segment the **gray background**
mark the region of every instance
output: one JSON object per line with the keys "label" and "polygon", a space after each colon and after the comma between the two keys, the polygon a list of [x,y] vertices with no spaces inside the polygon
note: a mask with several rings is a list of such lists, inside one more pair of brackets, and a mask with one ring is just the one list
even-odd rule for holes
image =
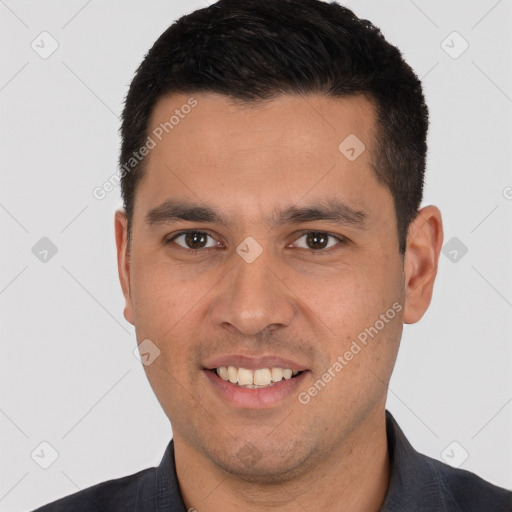
{"label": "gray background", "polygon": [[[152,392],[139,361],[132,355],[136,344],[133,327],[123,318],[123,299],[117,275],[112,214],[121,204],[118,188],[100,202],[91,193],[117,170],[119,113],[134,70],[157,36],[182,14],[207,5],[206,0],[129,2],[118,0],[28,1],[0,0],[1,67],[0,84],[1,132],[0,245],[1,367],[0,426],[0,510],[16,512],[29,509],[107,479],[120,477],[159,463],[171,435],[169,423]],[[444,214],[445,244],[455,237],[442,253],[432,306],[418,325],[405,326],[402,347],[390,387],[388,406],[415,447],[420,451],[472,471],[501,486],[512,487],[512,387],[511,383],[512,285],[512,183],[511,164],[512,56],[512,1],[353,0],[345,4],[378,25],[391,43],[396,44],[423,81],[431,115],[428,172],[424,204],[437,204]],[[46,470],[40,466],[52,462],[52,449],[40,443],[48,442],[59,456]],[[50,56],[44,55],[56,40],[59,48]],[[47,240],[46,236],[58,250],[53,256]]]}

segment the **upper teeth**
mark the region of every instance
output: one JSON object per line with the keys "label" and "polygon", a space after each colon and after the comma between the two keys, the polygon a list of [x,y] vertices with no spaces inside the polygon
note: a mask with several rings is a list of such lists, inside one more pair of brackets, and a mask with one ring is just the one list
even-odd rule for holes
{"label": "upper teeth", "polygon": [[234,384],[237,383],[242,386],[252,387],[267,386],[273,383],[281,381],[283,378],[288,379],[298,374],[298,370],[285,369],[281,368],[265,368],[253,370],[243,368],[239,368],[232,366],[220,367],[216,369],[216,372],[221,378]]}

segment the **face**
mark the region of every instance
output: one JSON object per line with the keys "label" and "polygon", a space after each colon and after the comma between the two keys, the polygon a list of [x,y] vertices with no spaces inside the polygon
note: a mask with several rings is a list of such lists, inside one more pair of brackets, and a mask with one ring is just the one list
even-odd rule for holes
{"label": "face", "polygon": [[[376,119],[371,103],[361,97],[334,99],[314,95],[303,97],[287,95],[258,106],[237,106],[221,94],[194,94],[194,108],[181,109],[191,98],[182,94],[160,99],[154,110],[148,132],[160,134],[146,159],[147,166],[135,196],[131,254],[126,251],[126,221],[121,211],[115,215],[120,276],[126,299],[125,318],[135,326],[138,344],[145,340],[161,352],[152,363],[144,367],[153,390],[171,422],[175,440],[204,459],[204,463],[250,479],[284,479],[326,459],[368,421],[384,409],[387,385],[393,368],[406,315],[414,316],[406,305],[407,280],[411,280],[414,263],[404,263],[398,249],[395,211],[390,190],[378,183],[371,169]],[[179,109],[183,116],[167,133],[159,129]],[[224,379],[256,382],[251,389]]]}

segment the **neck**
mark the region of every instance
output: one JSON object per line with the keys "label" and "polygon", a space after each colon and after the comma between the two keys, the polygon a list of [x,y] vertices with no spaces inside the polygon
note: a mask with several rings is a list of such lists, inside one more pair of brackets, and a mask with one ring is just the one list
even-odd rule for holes
{"label": "neck", "polygon": [[249,512],[272,511],[286,512],[299,509],[362,512],[377,512],[384,500],[389,480],[389,459],[387,445],[385,414],[383,408],[368,417],[319,463],[300,475],[278,485],[271,485],[248,481],[224,471],[211,460],[188,444],[178,431],[174,433],[175,460],[181,494],[188,510],[235,512],[241,510]]}

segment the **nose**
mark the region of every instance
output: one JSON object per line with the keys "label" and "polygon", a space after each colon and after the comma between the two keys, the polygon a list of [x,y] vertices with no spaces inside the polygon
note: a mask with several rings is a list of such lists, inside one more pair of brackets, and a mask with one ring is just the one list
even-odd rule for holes
{"label": "nose", "polygon": [[290,325],[297,311],[297,306],[293,292],[284,283],[278,267],[263,255],[251,263],[245,261],[234,254],[235,262],[232,271],[228,273],[218,290],[218,295],[213,299],[210,310],[214,324],[221,326],[226,329],[235,329],[240,333],[246,336],[254,336],[266,329],[269,330]]}

